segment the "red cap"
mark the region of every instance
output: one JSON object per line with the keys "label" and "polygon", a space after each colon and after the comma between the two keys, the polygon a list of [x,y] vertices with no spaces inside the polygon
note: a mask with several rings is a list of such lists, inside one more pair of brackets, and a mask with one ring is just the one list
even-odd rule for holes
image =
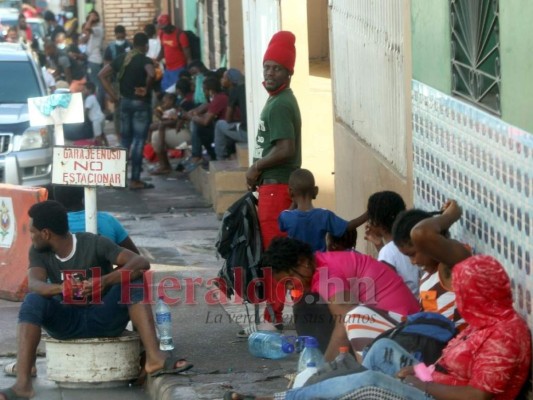
{"label": "red cap", "polygon": [[166,26],[171,24],[170,17],[168,14],[161,14],[157,19],[157,21],[158,25],[162,26]]}
{"label": "red cap", "polygon": [[273,61],[283,66],[289,71],[291,75],[294,73],[294,68],[296,55],[295,42],[295,37],[293,33],[288,31],[280,31],[272,36],[267,49],[264,55],[263,62],[268,61]]}

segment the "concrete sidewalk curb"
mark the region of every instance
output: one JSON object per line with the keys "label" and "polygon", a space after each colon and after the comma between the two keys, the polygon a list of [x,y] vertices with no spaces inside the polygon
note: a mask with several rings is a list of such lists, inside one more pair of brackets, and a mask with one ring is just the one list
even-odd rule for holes
{"label": "concrete sidewalk curb", "polygon": [[147,392],[151,399],[166,400],[176,399],[191,400],[196,400],[198,397],[195,390],[191,387],[189,387],[190,383],[190,379],[185,376],[179,375],[174,375],[172,376],[165,376],[154,378],[148,378],[147,383]]}

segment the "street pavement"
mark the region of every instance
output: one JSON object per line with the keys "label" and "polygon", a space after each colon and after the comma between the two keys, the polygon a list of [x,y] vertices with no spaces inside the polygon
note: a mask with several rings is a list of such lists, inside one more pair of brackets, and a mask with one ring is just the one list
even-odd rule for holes
{"label": "street pavement", "polygon": [[[144,256],[150,260],[154,274],[154,286],[174,284],[174,288],[166,291],[168,296],[181,299],[179,303],[171,306],[175,347],[174,354],[187,358],[195,367],[182,375],[168,375],[148,380],[144,387],[123,387],[112,389],[62,389],[46,378],[45,346],[41,343],[38,353],[38,377],[34,381],[37,399],[49,400],[122,399],[151,399],[155,400],[178,399],[221,399],[226,390],[233,389],[250,394],[262,395],[284,390],[288,383],[287,374],[294,372],[297,362],[297,354],[278,361],[254,358],[247,350],[247,340],[237,338],[236,333],[243,327],[247,327],[245,306],[231,301],[223,306],[216,301],[217,292],[207,281],[216,276],[222,262],[216,258],[214,244],[220,222],[210,206],[195,190],[185,174],[175,172],[170,175],[152,177],[151,182],[155,185],[155,189],[135,191],[124,189],[99,189],[98,194],[98,209],[111,212],[121,221]],[[19,303],[0,301],[0,367],[14,360],[16,353],[16,321]],[[13,385],[14,378],[4,376],[0,372],[0,388]],[[292,310],[288,306],[285,313],[290,314]]]}

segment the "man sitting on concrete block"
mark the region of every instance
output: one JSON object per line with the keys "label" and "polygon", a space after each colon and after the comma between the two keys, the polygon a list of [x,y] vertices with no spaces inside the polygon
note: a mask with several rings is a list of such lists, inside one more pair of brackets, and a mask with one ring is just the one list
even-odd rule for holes
{"label": "man sitting on concrete block", "polygon": [[41,338],[41,327],[53,338],[61,340],[97,337],[116,337],[122,333],[130,319],[137,330],[146,352],[145,372],[154,376],[169,373],[177,373],[192,368],[186,360],[170,356],[160,350],[155,330],[149,291],[145,291],[144,273],[150,269],[150,264],[145,258],[131,251],[118,246],[106,238],[89,233],[69,233],[67,211],[61,204],[55,201],[46,201],[33,205],[29,210],[32,245],[29,256],[28,284],[30,292],[20,307],[18,325],[17,380],[11,388],[0,390],[0,400],[29,399],[35,395],[30,374],[36,358],[36,350]]}

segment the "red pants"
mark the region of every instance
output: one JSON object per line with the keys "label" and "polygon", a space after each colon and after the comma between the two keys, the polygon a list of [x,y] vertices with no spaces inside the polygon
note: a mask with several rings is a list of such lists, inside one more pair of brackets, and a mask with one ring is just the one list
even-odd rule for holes
{"label": "red pants", "polygon": [[[259,194],[258,203],[258,215],[262,238],[263,248],[267,249],[274,237],[287,235],[279,230],[278,218],[281,212],[289,208],[292,202],[289,193],[288,184],[267,184],[259,186],[258,190]],[[264,317],[266,321],[277,323],[283,322],[283,314],[284,302],[286,291],[284,285],[277,285],[276,279],[269,279],[266,276],[265,283],[267,295],[267,302],[272,306],[275,316],[275,321],[271,321],[270,313],[266,309]]]}

